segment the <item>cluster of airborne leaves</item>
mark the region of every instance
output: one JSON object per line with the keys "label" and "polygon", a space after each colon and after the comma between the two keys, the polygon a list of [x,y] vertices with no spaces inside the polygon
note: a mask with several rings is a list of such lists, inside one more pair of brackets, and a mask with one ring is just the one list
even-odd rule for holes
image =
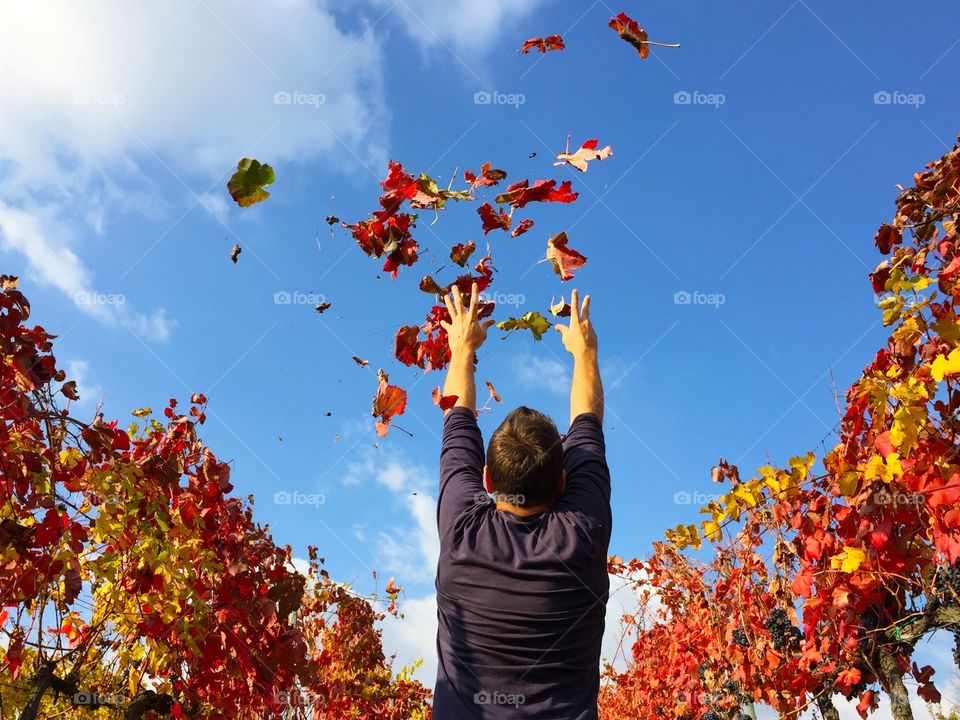
{"label": "cluster of airborne leaves", "polygon": [[[368,218],[343,224],[362,251],[370,257],[383,261],[382,270],[395,279],[403,268],[415,265],[421,257],[421,246],[414,234],[421,211],[438,213],[451,203],[474,202],[485,188],[496,186],[507,179],[507,172],[486,162],[477,173],[464,171],[462,188],[442,188],[429,175],[409,173],[400,162],[390,161],[376,208]],[[401,326],[395,333],[394,356],[400,363],[430,371],[444,368],[451,356],[443,323],[451,321],[443,298],[456,286],[467,301],[475,283],[478,293],[485,293],[492,284],[496,270],[490,250],[470,268],[470,261],[476,242],[457,243],[449,252],[451,262],[465,271],[443,284],[429,274],[421,278],[418,289],[436,298],[421,323]],[[476,208],[484,237],[498,230],[516,238],[528,232],[535,224],[531,218],[514,218],[514,213],[533,203],[573,203],[578,197],[570,181],[520,179]],[[228,183],[228,190],[239,205],[245,208],[269,197],[265,187],[275,181],[273,168],[245,157]],[[405,412],[408,397],[405,389],[389,383],[388,373],[381,369],[372,409],[378,436],[388,433],[392,418]],[[570,245],[566,231],[548,237],[544,261],[549,262],[562,281],[569,281],[588,259]],[[565,151],[556,154],[557,164],[586,172],[590,161],[603,160],[614,154],[609,145],[599,149],[597,139],[589,139],[571,154],[568,141]],[[651,44],[672,47],[649,41],[644,29],[622,12],[610,20],[609,27],[637,49],[641,58],[647,58]],[[496,323],[503,331],[528,330],[537,341],[553,324],[538,310],[531,310]],[[526,40],[520,53],[565,49],[561,35]],[[562,300],[547,307],[551,314],[562,317],[569,314],[569,306]],[[481,300],[479,317],[484,318],[494,313],[494,301]],[[434,401],[443,408],[453,401],[434,391]],[[230,258],[236,263],[241,248],[234,245]],[[332,215],[326,221],[332,226],[340,220]],[[326,303],[315,310],[322,312],[331,306]]]}

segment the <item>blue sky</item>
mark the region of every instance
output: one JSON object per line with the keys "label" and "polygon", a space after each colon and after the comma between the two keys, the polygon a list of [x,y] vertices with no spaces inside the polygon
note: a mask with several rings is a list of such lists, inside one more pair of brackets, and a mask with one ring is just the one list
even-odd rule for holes
{"label": "blue sky", "polygon": [[[256,494],[256,516],[299,553],[317,544],[332,574],[368,590],[372,567],[408,586],[408,624],[388,627],[387,639],[403,656],[430,651],[435,466],[442,418],[428,395],[443,378],[391,362],[392,335],[399,325],[419,322],[431,303],[416,281],[442,264],[452,243],[484,240],[473,205],[422,217],[415,235],[428,254],[393,281],[338,228],[332,235],[322,218],[362,219],[374,208],[388,157],[446,184],[453,172],[491,161],[515,179],[569,178],[581,197],[571,205],[528,208],[536,227],[518,239],[491,234],[497,293],[524,296],[518,307],[500,307],[497,318],[544,306],[574,285],[592,294],[607,392],[607,443],[614,481],[613,553],[642,556],[666,527],[697,518],[684,493],[714,493],[708,469],[722,455],[746,471],[820,446],[837,422],[830,372],[841,394],[885,339],[866,275],[879,259],[872,234],[892,213],[896,187],[954,143],[960,106],[955,89],[960,8],[943,3],[909,8],[888,0],[856,5],[803,0],[766,3],[582,3],[357,0],[344,6],[295,0],[271,7],[206,0],[146,8],[94,2],[84,13],[62,4],[55,19],[25,7],[0,33],[6,59],[15,58],[0,126],[0,254],[5,272],[21,275],[38,323],[59,334],[58,357],[81,380],[81,415],[102,400],[108,418],[201,390],[211,401],[204,438],[221,458],[232,459],[236,491]],[[480,419],[488,435],[511,406],[527,403],[565,423],[567,362],[558,339],[493,333],[480,354],[479,380],[492,380],[505,401]],[[235,207],[224,189],[231,167],[245,154],[273,164],[279,176],[268,201],[247,211]],[[396,421],[415,437],[393,430],[376,448],[369,408],[379,366],[410,391],[409,411]],[[590,260],[573,282],[561,284],[542,258],[546,237],[562,230]],[[606,25],[620,9],[636,18],[654,40],[683,43],[680,50],[655,49],[645,62]],[[593,136],[615,153],[583,174],[550,164],[570,134],[574,146]],[[564,53],[517,55],[524,38],[560,32],[568,42]],[[276,104],[277,91],[324,95],[323,104]],[[273,502],[281,492],[323,495],[322,504]],[[712,304],[676,302],[680,292],[714,297]],[[333,303],[325,315],[314,313],[311,292]],[[288,293],[306,302],[279,305],[276,293]],[[244,249],[236,266],[227,257],[234,242]],[[371,361],[364,371],[350,359],[355,354]],[[477,103],[479,92],[505,102]]]}

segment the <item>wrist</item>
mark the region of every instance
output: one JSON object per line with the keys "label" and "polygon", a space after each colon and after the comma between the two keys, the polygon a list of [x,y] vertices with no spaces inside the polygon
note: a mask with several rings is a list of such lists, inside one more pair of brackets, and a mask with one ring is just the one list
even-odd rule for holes
{"label": "wrist", "polygon": [[586,349],[579,350],[573,353],[574,361],[576,363],[590,363],[595,364],[597,361],[597,348],[584,348]]}
{"label": "wrist", "polygon": [[461,364],[473,366],[473,359],[475,354],[475,350],[465,347],[451,348],[451,355],[450,364]]}

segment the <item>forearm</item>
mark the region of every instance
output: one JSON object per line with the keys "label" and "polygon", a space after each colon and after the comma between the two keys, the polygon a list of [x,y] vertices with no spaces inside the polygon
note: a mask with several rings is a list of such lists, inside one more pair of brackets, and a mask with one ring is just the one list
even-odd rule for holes
{"label": "forearm", "polygon": [[473,360],[474,352],[453,352],[448,366],[443,395],[453,395],[458,397],[454,407],[465,407],[476,413],[475,367]]}
{"label": "forearm", "polygon": [[574,366],[570,397],[571,422],[579,415],[586,412],[593,412],[602,423],[604,407],[603,392],[596,351],[577,353],[574,357]]}

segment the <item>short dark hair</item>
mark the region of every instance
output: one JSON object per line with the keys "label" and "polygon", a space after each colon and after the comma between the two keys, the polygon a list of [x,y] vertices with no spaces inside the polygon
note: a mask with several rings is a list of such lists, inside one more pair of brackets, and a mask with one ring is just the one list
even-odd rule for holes
{"label": "short dark hair", "polygon": [[491,436],[488,445],[486,459],[493,491],[499,495],[514,496],[508,501],[516,505],[526,507],[552,503],[556,498],[556,487],[563,468],[563,451],[560,435],[555,424],[549,416],[525,406],[520,406],[508,414]]}

